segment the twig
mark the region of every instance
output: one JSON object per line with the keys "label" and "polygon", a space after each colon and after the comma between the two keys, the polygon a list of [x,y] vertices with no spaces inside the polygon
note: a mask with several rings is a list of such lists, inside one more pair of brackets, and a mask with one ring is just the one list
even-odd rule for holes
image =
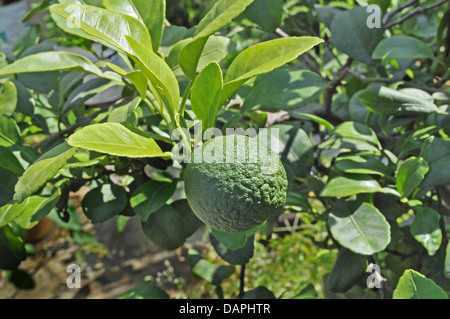
{"label": "twig", "polygon": [[343,65],[330,82],[329,81],[330,87],[324,90],[324,98],[322,110],[324,113],[329,114],[331,113],[332,100],[333,96],[336,92],[336,88],[339,86],[346,75],[349,68],[349,67],[353,61],[353,59],[352,58],[348,58],[347,62]]}
{"label": "twig", "polygon": [[448,2],[446,1],[448,0],[442,0],[428,6],[420,7],[410,12],[401,18],[397,20],[385,25],[383,28],[388,29],[394,26],[402,23],[412,17],[418,14],[423,13],[430,10],[440,6]]}
{"label": "twig", "polygon": [[413,5],[419,1],[420,0],[412,0],[408,2],[402,5],[401,5],[387,13],[384,17],[383,20],[383,25],[385,25],[391,18],[404,9]]}

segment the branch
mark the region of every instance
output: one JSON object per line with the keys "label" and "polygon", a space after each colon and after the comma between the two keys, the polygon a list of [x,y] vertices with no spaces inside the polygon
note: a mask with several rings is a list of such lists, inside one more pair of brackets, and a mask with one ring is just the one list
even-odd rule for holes
{"label": "branch", "polygon": [[385,15],[383,19],[383,25],[385,25],[391,18],[404,9],[413,5],[419,1],[420,0],[412,0],[392,10]]}
{"label": "branch", "polygon": [[346,75],[349,68],[349,67],[353,61],[353,59],[352,58],[348,58],[347,62],[342,66],[330,82],[329,81],[330,87],[324,90],[324,99],[323,103],[322,112],[329,114],[331,113],[332,100],[333,96],[336,92],[336,88],[339,86]]}
{"label": "branch", "polygon": [[402,23],[412,17],[418,14],[423,13],[430,10],[440,6],[448,2],[446,1],[448,0],[442,0],[428,6],[420,7],[410,12],[398,20],[395,21],[385,25],[383,28],[388,29],[394,26]]}

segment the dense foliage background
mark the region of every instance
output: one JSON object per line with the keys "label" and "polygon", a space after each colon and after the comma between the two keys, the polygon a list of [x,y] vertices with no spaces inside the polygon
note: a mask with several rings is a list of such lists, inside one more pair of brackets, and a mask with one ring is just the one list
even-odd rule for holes
{"label": "dense foliage background", "polygon": [[[98,8],[127,13],[129,1],[40,1],[23,19],[24,29],[13,46],[0,55],[0,266],[3,278],[21,289],[34,288],[33,275],[21,268],[21,262],[39,254],[30,234],[50,220],[68,231],[77,249],[75,262],[86,267],[86,255],[106,253],[86,224],[101,224],[114,218],[122,230],[132,218],[142,220],[142,230],[149,240],[166,250],[177,250],[190,266],[190,276],[179,276],[168,262],[165,271],[142,278],[142,285],[122,296],[202,298],[447,298],[450,291],[450,246],[448,242],[450,207],[450,117],[449,112],[450,18],[448,1],[352,0],[342,1],[254,0],[232,14],[225,10],[240,1],[167,0],[165,10],[150,10],[148,19],[140,12],[155,52],[145,52],[133,61],[125,47],[130,45],[135,53],[140,45],[119,41],[125,38],[121,28],[110,29],[106,22],[94,30],[69,27],[70,16],[54,4],[67,2],[91,6],[93,20]],[[197,88],[212,80],[205,70],[221,70],[227,85],[227,71],[241,53],[259,43],[305,36],[321,38],[325,41],[298,52],[278,64],[255,67],[254,76],[248,76],[213,114],[217,128],[276,128],[280,130],[281,157],[289,178],[289,191],[284,213],[249,233],[225,234],[207,228],[193,215],[185,199],[179,165],[157,151],[169,152],[178,141],[170,140],[171,123],[191,129],[203,110],[212,112]],[[88,147],[88,141],[112,142],[100,136],[126,135],[133,132],[154,148],[147,157],[130,156],[117,149]],[[214,29],[198,53],[198,65],[186,60],[188,43],[207,28]],[[151,63],[142,62],[145,54],[158,64],[163,80],[154,75]],[[219,7],[231,21],[224,24],[219,13],[213,20],[207,13]],[[183,112],[172,114],[165,109],[180,98]],[[51,52],[76,52],[58,64]],[[90,190],[78,203],[72,195],[85,186]],[[188,241],[191,235],[201,233],[201,249]],[[129,32],[137,42],[146,37],[136,27]],[[253,50],[253,62],[273,52]],[[88,127],[107,123],[100,135]],[[175,79],[180,95],[166,87]],[[159,9],[164,1],[146,1]],[[370,4],[377,4],[379,11],[366,10]],[[133,0],[137,8],[145,2]]]}

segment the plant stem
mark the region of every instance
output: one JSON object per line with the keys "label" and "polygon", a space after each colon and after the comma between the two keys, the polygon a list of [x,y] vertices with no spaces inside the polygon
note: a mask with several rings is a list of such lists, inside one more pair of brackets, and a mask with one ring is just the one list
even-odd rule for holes
{"label": "plant stem", "polygon": [[188,85],[184,92],[180,106],[180,112],[179,112],[181,117],[184,117],[184,113],[187,100],[191,90],[194,83],[194,80],[190,80]]}
{"label": "plant stem", "polygon": [[446,3],[448,1],[446,0],[442,0],[433,4],[415,9],[398,20],[392,22],[384,26],[385,29],[388,29],[394,26],[402,23],[412,17],[418,14],[423,13],[430,10],[442,5]]}
{"label": "plant stem", "polygon": [[245,274],[246,264],[242,264],[241,266],[240,281],[239,294],[237,298],[238,299],[242,299],[244,295],[245,291],[244,290],[245,278]]}

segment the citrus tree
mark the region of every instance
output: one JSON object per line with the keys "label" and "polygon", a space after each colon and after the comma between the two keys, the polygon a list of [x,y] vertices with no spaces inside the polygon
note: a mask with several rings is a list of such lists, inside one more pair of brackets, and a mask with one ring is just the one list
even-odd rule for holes
{"label": "citrus tree", "polygon": [[[311,235],[298,224],[322,224],[326,236],[310,243],[338,252],[332,271],[322,278],[323,295],[365,298],[447,298],[450,291],[450,250],[448,242],[448,220],[450,201],[450,127],[448,78],[450,42],[448,1],[355,1],[211,0],[194,27],[175,26],[167,20],[165,0],[43,1],[25,17],[24,22],[39,11],[47,11],[67,44],[80,47],[95,56],[95,61],[60,47],[51,39],[40,41],[40,27],[28,25],[13,48],[13,56],[0,55],[0,267],[13,277],[21,274],[20,263],[27,258],[25,233],[52,212],[64,223],[72,222],[69,194],[87,185],[91,188],[82,201],[83,213],[93,225],[118,217],[123,222],[130,216],[140,217],[143,233],[156,245],[170,250],[182,247],[190,236],[205,224],[211,245],[226,265],[213,263],[198,251],[189,248],[188,255],[193,274],[215,286],[218,297],[259,298],[284,297],[263,287],[245,290],[245,266],[253,258],[255,241],[272,237],[282,219],[303,236]],[[146,284],[121,297],[161,298],[169,296],[159,286]],[[240,289],[231,296],[224,296],[222,282],[238,270],[240,275]],[[90,104],[90,99],[111,88],[119,88],[120,95],[104,104]],[[289,294],[295,298],[318,297],[310,284]]]}

